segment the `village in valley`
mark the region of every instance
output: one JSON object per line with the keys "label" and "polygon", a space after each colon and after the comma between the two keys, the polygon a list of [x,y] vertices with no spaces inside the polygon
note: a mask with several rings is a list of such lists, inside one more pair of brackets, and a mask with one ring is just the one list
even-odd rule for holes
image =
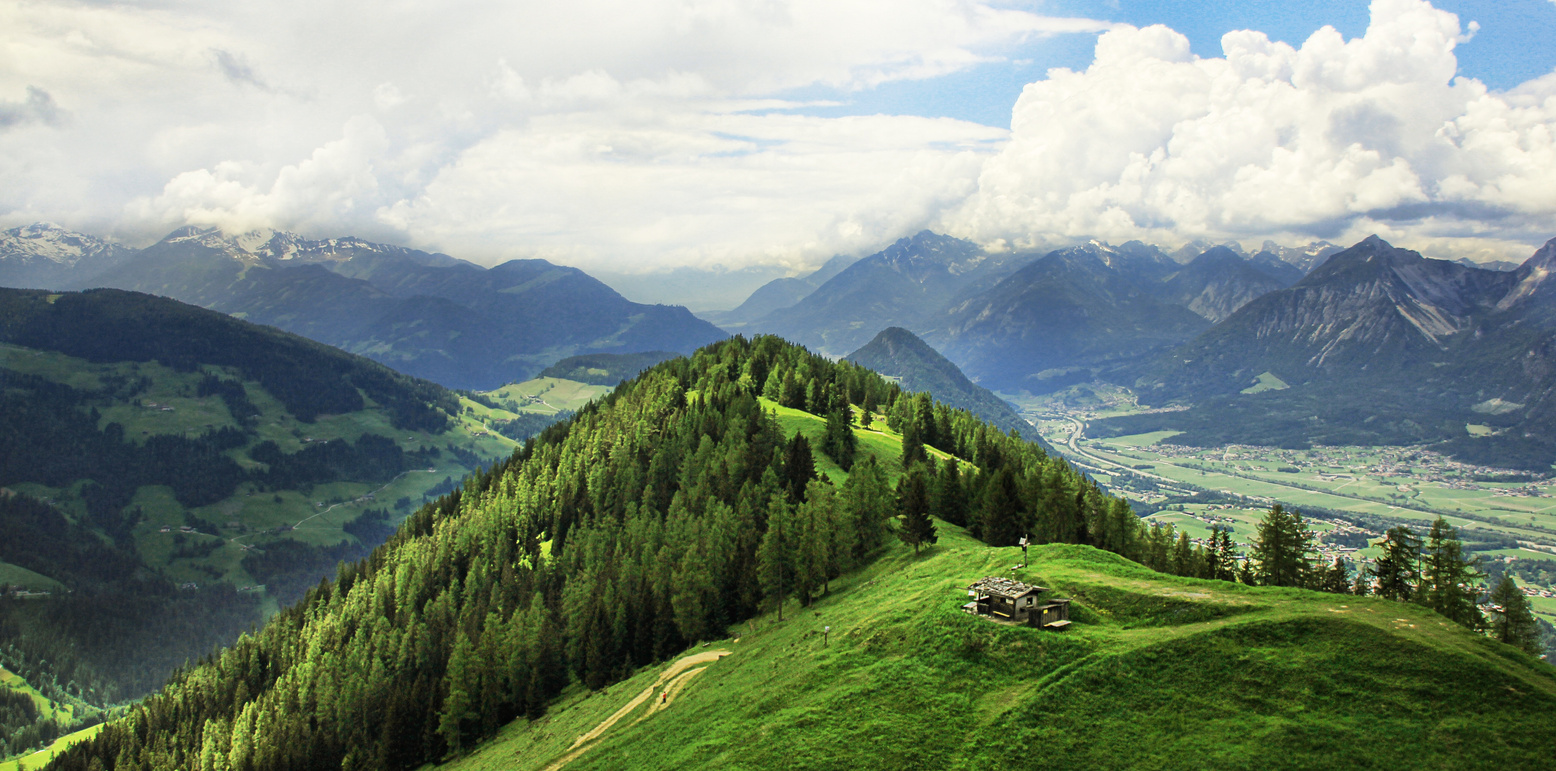
{"label": "village in valley", "polygon": [[1141,408],[1126,388],[1094,384],[1039,398],[1010,398],[1060,452],[1115,493],[1129,498],[1147,519],[1181,528],[1197,543],[1204,543],[1214,526],[1229,530],[1240,552],[1247,554],[1258,523],[1275,502],[1298,511],[1315,535],[1314,560],[1329,564],[1340,557],[1354,566],[1367,564],[1381,553],[1377,546],[1389,528],[1404,524],[1423,537],[1439,515],[1454,526],[1484,573],[1513,570],[1537,615],[1556,623],[1556,479],[1520,471],[1462,462],[1425,446],[1320,446],[1298,449],[1235,444],[1207,447],[1172,444],[1173,431],[1103,438],[1089,437],[1087,429],[1096,419],[1173,410]]}

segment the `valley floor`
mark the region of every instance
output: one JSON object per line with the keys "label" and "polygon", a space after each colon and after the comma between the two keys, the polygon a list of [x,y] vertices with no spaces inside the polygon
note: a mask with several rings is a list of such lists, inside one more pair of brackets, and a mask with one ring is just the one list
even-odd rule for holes
{"label": "valley floor", "polygon": [[[1509,564],[1517,560],[1556,560],[1556,478],[1512,481],[1519,473],[1460,463],[1422,447],[1317,447],[1301,450],[1243,445],[1191,448],[1166,443],[1175,433],[1162,431],[1123,437],[1093,438],[1086,435],[1090,421],[1140,412],[1126,388],[1089,386],[1039,399],[1017,398],[1044,438],[1118,494],[1160,508],[1149,518],[1185,528],[1194,539],[1206,536],[1212,525],[1228,526],[1245,554],[1256,525],[1274,501],[1302,511],[1322,509],[1359,514],[1425,532],[1436,517],[1443,516],[1469,541],[1481,533],[1512,541],[1507,547],[1477,551],[1483,560]],[[1556,624],[1556,574],[1518,575],[1537,615]],[[1338,556],[1352,560],[1376,558],[1378,548],[1320,544],[1320,555],[1326,562]],[[1314,531],[1357,531],[1379,539],[1383,530],[1367,531],[1342,520],[1306,516]],[[1173,502],[1196,495],[1213,501],[1191,503]]]}

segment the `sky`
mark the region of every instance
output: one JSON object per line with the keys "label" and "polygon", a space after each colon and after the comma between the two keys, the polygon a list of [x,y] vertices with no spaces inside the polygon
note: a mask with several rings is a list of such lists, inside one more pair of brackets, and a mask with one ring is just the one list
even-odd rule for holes
{"label": "sky", "polygon": [[579,0],[568,4],[505,0],[219,3],[161,0],[130,3],[0,0],[0,228],[44,221],[142,246],[183,225],[289,229],[314,238],[351,235],[443,252],[484,264],[528,256],[618,274],[686,267],[815,267],[833,254],[865,254],[925,227],[1000,249],[1035,249],[1097,238],[1117,243],[1136,238],[1172,248],[1192,239],[1351,243],[1372,233],[1435,257],[1524,260],[1556,226],[1556,0],[1377,0],[1142,2],[1127,0]]}

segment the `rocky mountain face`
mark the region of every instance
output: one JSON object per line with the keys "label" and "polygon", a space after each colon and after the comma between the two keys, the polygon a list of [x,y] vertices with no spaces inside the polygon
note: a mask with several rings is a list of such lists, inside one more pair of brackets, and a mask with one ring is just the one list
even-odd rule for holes
{"label": "rocky mountain face", "polygon": [[854,263],[856,259],[837,254],[820,268],[803,276],[777,278],[758,288],[743,302],[733,310],[704,312],[698,315],[726,330],[738,330],[755,320],[774,312],[791,307]]}
{"label": "rocky mountain face", "polygon": [[1161,298],[1182,305],[1212,323],[1220,321],[1251,300],[1289,285],[1266,267],[1245,259],[1222,245],[1206,251],[1163,282]]}
{"label": "rocky mountain face", "polygon": [[1002,390],[1044,392],[1094,378],[1097,370],[1118,366],[1150,352],[1182,342],[1208,327],[1210,323],[1184,306],[1160,299],[1157,285],[1112,266],[1123,264],[1127,255],[1112,247],[1094,243],[1052,252],[1018,270],[988,290],[950,306],[930,322],[927,338],[980,383]]}
{"label": "rocky mountain face", "polygon": [[1334,256],[1290,289],[1272,292],[1250,302],[1214,328],[1171,354],[1170,373],[1157,388],[1167,393],[1235,392],[1247,386],[1260,373],[1270,370],[1289,383],[1300,383],[1352,371],[1412,369],[1425,362],[1440,359],[1448,347],[1448,339],[1469,327],[1474,314],[1492,309],[1510,287],[1509,274],[1481,270],[1395,248],[1374,236]]}
{"label": "rocky mountain face", "polygon": [[212,229],[183,228],[112,268],[76,283],[115,287],[163,295],[294,332],[371,358],[409,374],[458,388],[484,389],[527,378],[559,358],[586,352],[688,351],[723,337],[725,333],[680,307],[635,304],[580,270],[539,260],[514,260],[489,269],[447,256],[351,238],[311,240],[275,230],[231,235]]}
{"label": "rocky mountain face", "polygon": [[[1211,411],[1225,417],[1245,409],[1269,415],[1290,411],[1291,424],[1279,427],[1244,420],[1249,435],[1233,437],[1217,427],[1221,440],[1254,442],[1275,432],[1291,438],[1344,428],[1348,441],[1414,442],[1443,441],[1446,448],[1471,458],[1545,468],[1555,459],[1556,385],[1556,285],[1547,280],[1556,261],[1555,239],[1513,272],[1495,271],[1437,259],[1394,247],[1374,236],[1331,257],[1296,285],[1256,298],[1193,340],[1163,355],[1136,384],[1143,403],[1192,403],[1205,417],[1184,413],[1175,419],[1206,427]],[[1274,391],[1250,388],[1266,372],[1287,386]],[[1466,423],[1487,426],[1481,437],[1467,436]],[[1386,411],[1393,419],[1377,420]]]}
{"label": "rocky mountain face", "polygon": [[1291,247],[1282,246],[1273,241],[1266,240],[1259,251],[1249,259],[1255,262],[1262,263],[1276,261],[1295,267],[1299,278],[1312,270],[1332,256],[1344,250],[1344,247],[1324,241],[1311,242],[1305,246]]}
{"label": "rocky mountain face", "polygon": [[750,323],[743,331],[776,334],[828,354],[841,355],[859,348],[888,326],[922,329],[925,322],[959,295],[982,287],[1035,256],[1015,254],[989,255],[973,243],[923,230],[913,237],[900,239],[888,248],[850,265],[797,303],[772,312]]}
{"label": "rocky mountain face", "polygon": [[70,282],[73,276],[96,274],[111,268],[129,258],[135,250],[90,235],[74,232],[49,223],[37,223],[0,232],[0,286],[19,288],[59,288]]}

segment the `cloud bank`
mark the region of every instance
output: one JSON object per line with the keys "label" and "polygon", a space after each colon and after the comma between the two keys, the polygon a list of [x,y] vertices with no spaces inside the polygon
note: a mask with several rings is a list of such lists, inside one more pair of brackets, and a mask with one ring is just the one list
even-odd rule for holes
{"label": "cloud bank", "polygon": [[[260,5],[162,0],[141,5],[24,1],[0,7],[0,228],[44,219],[141,243],[183,224],[283,228],[315,236],[357,235],[438,250],[484,263],[531,255],[618,273],[673,265],[816,264],[835,253],[866,252],[925,225],[1006,247],[1136,237],[1171,245],[1197,237],[1345,241],[1370,233],[1441,254],[1520,259],[1556,230],[1556,74],[1499,93],[1456,75],[1454,49],[1474,28],[1420,0],[1376,0],[1366,36],[1348,41],[1326,28],[1296,48],[1250,31],[1223,37],[1224,57],[1199,59],[1171,29],[1046,16],[996,0],[592,0],[560,5],[479,0],[382,3],[285,0]],[[897,115],[817,117],[783,95],[829,89],[840,98],[893,81],[926,80],[1012,56],[1052,35],[1099,34],[1094,62],[1084,71],[1054,70],[1021,93],[1008,131],[956,120]]]}
{"label": "cloud bank", "polygon": [[[396,2],[391,12],[378,2],[234,4],[165,0],[144,6],[24,2],[0,8],[0,226],[43,219],[144,241],[185,223],[240,229],[266,225],[324,235],[351,233],[437,249],[486,263],[529,254],[620,270],[669,264],[816,263],[834,253],[869,248],[924,223],[971,192],[981,162],[1008,132],[972,123],[907,116],[816,119],[773,95],[818,86],[842,95],[891,81],[932,78],[1000,58],[1006,49],[1052,35],[1108,29],[1103,22],[1050,17],[981,0],[591,0],[573,3]],[[58,112],[74,116],[66,125],[45,118]]]}
{"label": "cloud bank", "polygon": [[1088,236],[1175,243],[1192,237],[1353,241],[1373,232],[1435,253],[1521,258],[1556,230],[1556,74],[1503,93],[1493,93],[1476,80],[1456,77],[1455,46],[1467,38],[1457,18],[1420,0],[1374,0],[1370,26],[1362,38],[1346,41],[1331,27],[1316,32],[1299,49],[1247,30],[1223,36],[1224,58],[1196,58],[1184,36],[1162,26],[1111,30],[1099,38],[1094,62],[1084,71],[1054,70],[1045,80],[1028,85],[1015,105],[1010,142],[981,169],[976,193],[944,216],[941,226],[958,235],[1015,246]]}

